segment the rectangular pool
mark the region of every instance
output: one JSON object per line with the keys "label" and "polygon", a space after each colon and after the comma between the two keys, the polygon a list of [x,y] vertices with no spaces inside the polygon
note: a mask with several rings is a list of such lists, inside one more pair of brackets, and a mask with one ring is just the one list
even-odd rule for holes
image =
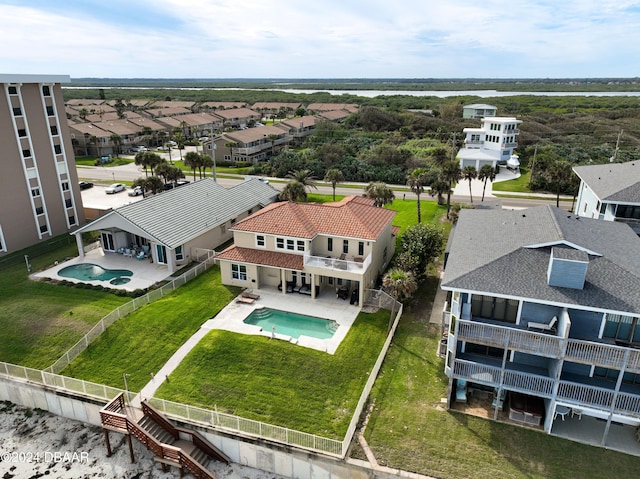
{"label": "rectangular pool", "polygon": [[307,336],[319,339],[327,339],[332,338],[339,326],[336,321],[303,315],[267,308],[261,308],[253,310],[243,322],[249,324],[259,326],[266,332],[273,332],[277,334],[285,335],[297,339],[301,336]]}

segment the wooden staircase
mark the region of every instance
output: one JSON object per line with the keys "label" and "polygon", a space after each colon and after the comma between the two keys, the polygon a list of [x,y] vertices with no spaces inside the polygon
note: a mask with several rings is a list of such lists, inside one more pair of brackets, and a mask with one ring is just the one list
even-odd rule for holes
{"label": "wooden staircase", "polygon": [[179,468],[182,474],[186,471],[198,479],[215,479],[215,477],[206,467],[212,459],[228,464],[230,460],[224,453],[211,444],[201,435],[195,431],[176,426],[163,415],[144,400],[141,404],[141,409],[126,407],[123,394],[120,394],[109,403],[100,411],[102,426],[105,434],[108,456],[112,454],[109,439],[109,431],[115,431],[127,435],[129,443],[129,449],[132,462],[134,461],[131,437],[135,438],[154,454],[156,461],[160,462],[164,471],[167,465]]}

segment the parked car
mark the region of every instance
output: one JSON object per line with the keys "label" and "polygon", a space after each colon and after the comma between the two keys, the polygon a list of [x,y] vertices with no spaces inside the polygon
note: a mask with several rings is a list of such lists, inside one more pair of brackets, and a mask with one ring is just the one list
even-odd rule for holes
{"label": "parked car", "polygon": [[140,152],[147,151],[147,148],[144,146],[133,146],[131,149],[132,152]]}
{"label": "parked car", "polygon": [[105,191],[106,194],[112,194],[117,193],[126,189],[125,185],[121,183],[114,183],[106,188]]}
{"label": "parked car", "polygon": [[81,181],[80,180],[79,185],[80,190],[84,190],[92,188],[94,185],[93,183],[85,181]]}
{"label": "parked car", "polygon": [[169,151],[170,147],[168,146],[162,146],[162,145],[157,147],[157,150],[162,151]]}
{"label": "parked car", "polygon": [[169,183],[165,184],[165,190],[170,190],[176,187],[182,186],[187,184],[191,182],[187,180],[180,180],[175,183],[175,186],[174,183]]}
{"label": "parked car", "polygon": [[136,187],[132,189],[127,192],[128,196],[132,196],[132,197],[136,196],[143,195],[143,191],[141,187],[139,186]]}

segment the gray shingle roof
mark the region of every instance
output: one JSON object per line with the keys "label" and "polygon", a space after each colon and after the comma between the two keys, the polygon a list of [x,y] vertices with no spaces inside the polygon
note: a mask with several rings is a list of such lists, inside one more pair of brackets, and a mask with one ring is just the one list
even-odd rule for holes
{"label": "gray shingle roof", "polygon": [[100,221],[112,215],[118,215],[141,229],[158,242],[170,248],[174,248],[187,242],[207,231],[257,206],[264,206],[274,201],[279,193],[274,188],[256,179],[251,179],[227,189],[208,178],[161,193],[138,202],[123,206],[85,226],[82,230],[91,230],[98,226]]}
{"label": "gray shingle roof", "polygon": [[585,183],[593,190],[600,200],[625,203],[636,203],[640,204],[640,162],[636,161],[632,162],[582,166],[574,167],[574,171],[580,178]]}
{"label": "gray shingle roof", "polygon": [[[543,206],[519,211],[493,210],[462,210],[456,227],[442,284],[444,289],[458,289],[551,302],[640,314],[640,239],[626,224],[577,217],[555,207]],[[582,290],[547,285],[547,272],[552,246],[565,245],[585,252],[590,256],[585,286]]]}

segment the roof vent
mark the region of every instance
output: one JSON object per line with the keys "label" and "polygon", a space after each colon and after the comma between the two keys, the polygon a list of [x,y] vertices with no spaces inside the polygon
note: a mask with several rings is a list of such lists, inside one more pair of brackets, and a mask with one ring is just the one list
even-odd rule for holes
{"label": "roof vent", "polygon": [[577,289],[583,289],[586,278],[589,260],[587,253],[583,251],[570,248],[560,247],[552,247],[547,274],[548,284],[551,286],[556,286]]}

